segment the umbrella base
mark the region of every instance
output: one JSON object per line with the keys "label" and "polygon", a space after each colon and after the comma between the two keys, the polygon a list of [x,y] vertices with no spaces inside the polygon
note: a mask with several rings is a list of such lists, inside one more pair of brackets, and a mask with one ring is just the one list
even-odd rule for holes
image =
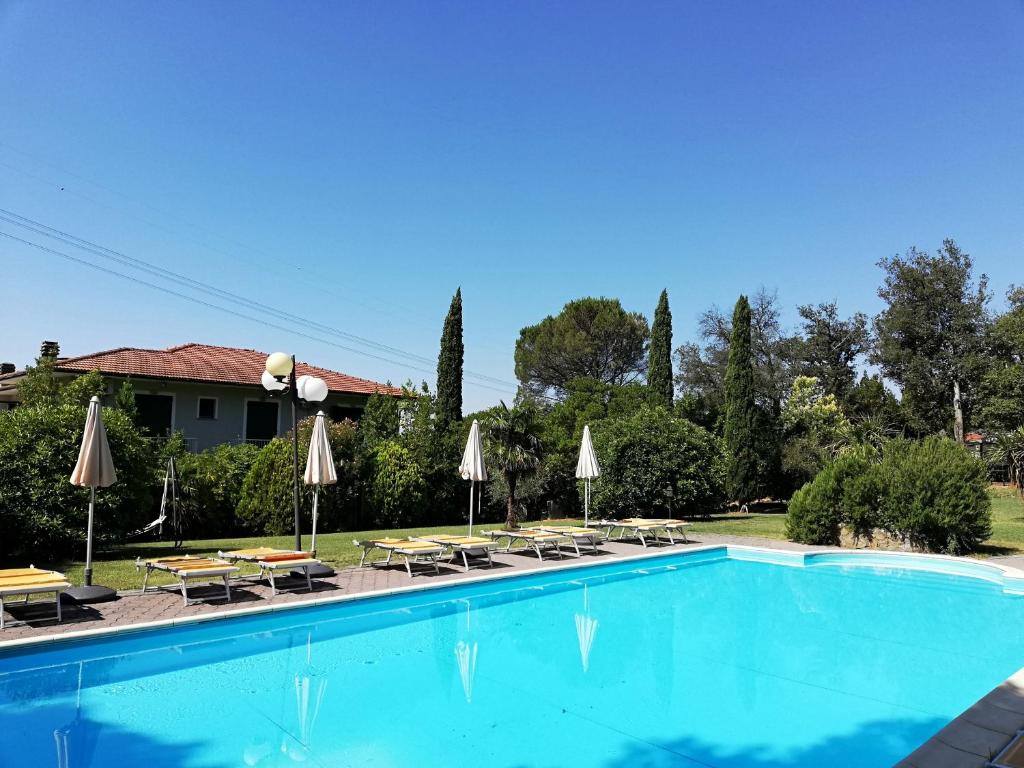
{"label": "umbrella base", "polygon": [[112,601],[118,598],[115,590],[108,587],[97,585],[85,586],[73,587],[63,592],[62,597],[62,601],[80,604],[88,604]]}
{"label": "umbrella base", "polygon": [[[334,569],[324,565],[309,566],[309,574],[311,578],[326,578],[335,575]],[[306,574],[302,568],[291,571],[290,575],[295,578],[305,579]]]}

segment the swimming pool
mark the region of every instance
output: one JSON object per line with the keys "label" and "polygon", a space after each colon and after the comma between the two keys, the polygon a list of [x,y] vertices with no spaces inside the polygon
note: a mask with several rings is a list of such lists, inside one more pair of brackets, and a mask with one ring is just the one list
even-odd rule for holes
{"label": "swimming pool", "polygon": [[752,766],[759,768],[892,765],[1024,663],[1024,601],[994,569],[966,568],[963,575],[902,568],[955,562],[883,556],[809,556],[715,548],[619,562],[72,642],[0,652],[0,766],[263,766],[603,766]]}

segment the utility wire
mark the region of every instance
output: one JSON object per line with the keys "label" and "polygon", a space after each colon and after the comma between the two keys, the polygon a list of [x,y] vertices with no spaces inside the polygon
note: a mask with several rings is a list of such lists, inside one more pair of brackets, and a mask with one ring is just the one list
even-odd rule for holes
{"label": "utility wire", "polygon": [[[145,261],[97,244],[0,207],[0,220],[69,245],[193,290],[199,291],[221,301],[227,301],[245,308],[270,314],[284,321],[314,328],[319,332],[340,337],[376,350],[428,365],[434,363],[431,359],[353,334],[325,324],[280,310],[274,307]],[[465,370],[466,378],[479,380],[472,383],[488,383],[514,389],[516,385],[498,378]]]}
{"label": "utility wire", "polygon": [[[253,316],[144,280],[63,252],[38,243],[32,242],[0,230],[0,235],[14,241],[104,273],[118,277],[132,282],[248,321],[334,347],[355,354],[364,356],[395,365],[410,367],[432,375],[435,371],[395,360],[351,347],[292,328],[268,321],[262,318]],[[510,390],[476,382],[472,382],[477,386],[498,392],[508,394]]]}
{"label": "utility wire", "polygon": [[[0,141],[0,146],[42,164],[47,165],[65,175],[72,177],[92,186],[180,223],[192,229],[208,234],[244,251],[258,253],[275,260],[281,260],[265,251],[236,242],[211,230],[144,202],[133,198],[107,186],[91,180],[41,159]],[[82,192],[5,162],[0,161],[0,165],[50,187],[60,188],[61,193],[74,195],[92,204],[120,213],[143,223],[173,234],[174,230],[163,224],[102,202]],[[381,307],[420,321],[428,321],[426,314],[420,311],[414,312],[407,307],[378,299],[368,302],[355,293],[340,287],[346,301],[352,301],[374,311],[381,311]],[[332,289],[325,288],[323,277],[314,278],[306,274],[301,265],[290,264],[292,272],[271,268],[274,272],[292,279],[299,278],[317,290],[335,298],[340,283],[331,280]],[[246,263],[244,258],[193,236],[185,236],[201,247],[241,263]]]}

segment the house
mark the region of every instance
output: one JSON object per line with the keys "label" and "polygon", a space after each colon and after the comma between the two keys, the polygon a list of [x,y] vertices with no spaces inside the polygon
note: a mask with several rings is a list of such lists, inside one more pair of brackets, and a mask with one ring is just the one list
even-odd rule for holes
{"label": "house", "polygon": [[[223,443],[244,441],[261,444],[286,433],[292,424],[288,402],[270,395],[260,383],[268,353],[247,349],[191,343],[160,350],[125,347],[69,358],[56,357],[55,372],[60,377],[74,377],[97,369],[104,377],[109,401],[127,379],[134,387],[140,427],[152,438],[163,438],[176,431],[184,434],[189,450],[198,451]],[[327,384],[329,393],[325,401],[298,412],[299,419],[322,409],[332,420],[359,419],[370,395],[376,393],[400,396],[401,390],[384,384],[299,362],[295,374],[321,377]],[[0,370],[0,409],[15,407],[18,401],[17,387],[25,372],[6,362]],[[43,349],[55,353],[56,343],[46,342]]]}

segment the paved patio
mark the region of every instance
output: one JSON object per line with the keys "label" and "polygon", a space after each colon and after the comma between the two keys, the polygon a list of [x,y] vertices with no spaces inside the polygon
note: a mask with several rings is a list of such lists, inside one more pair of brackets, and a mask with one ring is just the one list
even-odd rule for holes
{"label": "paved patio", "polygon": [[[203,615],[225,615],[259,606],[278,605],[405,587],[455,582],[484,574],[508,574],[540,568],[555,570],[589,562],[609,562],[640,555],[671,551],[679,552],[698,546],[733,544],[796,551],[828,549],[763,538],[693,533],[688,544],[643,547],[635,543],[607,542],[601,546],[601,554],[539,559],[531,552],[496,553],[494,569],[473,569],[467,574],[460,567],[441,565],[440,574],[422,573],[410,579],[402,566],[341,569],[331,578],[315,580],[313,594],[304,589],[273,595],[265,582],[233,581],[231,603],[223,602],[223,586],[189,587],[190,598],[210,598],[209,602],[184,607],[180,592],[169,587],[143,594],[138,590],[121,592],[117,601],[89,606],[66,605],[62,624],[55,622],[52,602],[13,607],[6,616],[10,623],[0,636],[0,651],[7,641],[62,635],[69,632],[120,627],[155,621],[181,619]],[[1024,726],[1024,668],[959,716],[899,764],[897,768],[983,768]],[[1007,566],[1024,567],[1024,557],[993,558]],[[279,587],[299,586],[300,581],[279,579]]]}
{"label": "paved patio", "polygon": [[265,581],[260,583],[244,580],[232,581],[230,603],[223,600],[223,585],[189,586],[189,598],[205,598],[203,603],[185,606],[177,588],[149,589],[144,595],[138,590],[122,591],[117,601],[92,605],[63,604],[63,622],[57,624],[52,601],[9,606],[4,620],[10,622],[0,635],[0,649],[8,641],[77,631],[121,627],[147,622],[176,619],[205,614],[225,614],[268,604],[274,605],[326,598],[335,595],[350,595],[413,585],[419,586],[457,581],[486,574],[510,573],[542,567],[554,569],[584,562],[601,562],[703,545],[741,544],[795,550],[814,548],[782,541],[747,537],[701,534],[690,536],[690,543],[644,547],[636,543],[609,542],[601,544],[601,555],[585,554],[579,560],[572,554],[560,559],[547,553],[541,562],[532,552],[495,553],[493,569],[472,568],[467,575],[460,566],[440,564],[440,574],[419,572],[410,580],[403,566],[379,567],[350,567],[338,570],[333,577],[314,580],[314,593],[307,592],[304,581],[277,578],[281,588],[301,587],[301,591],[282,593],[273,596]]}

